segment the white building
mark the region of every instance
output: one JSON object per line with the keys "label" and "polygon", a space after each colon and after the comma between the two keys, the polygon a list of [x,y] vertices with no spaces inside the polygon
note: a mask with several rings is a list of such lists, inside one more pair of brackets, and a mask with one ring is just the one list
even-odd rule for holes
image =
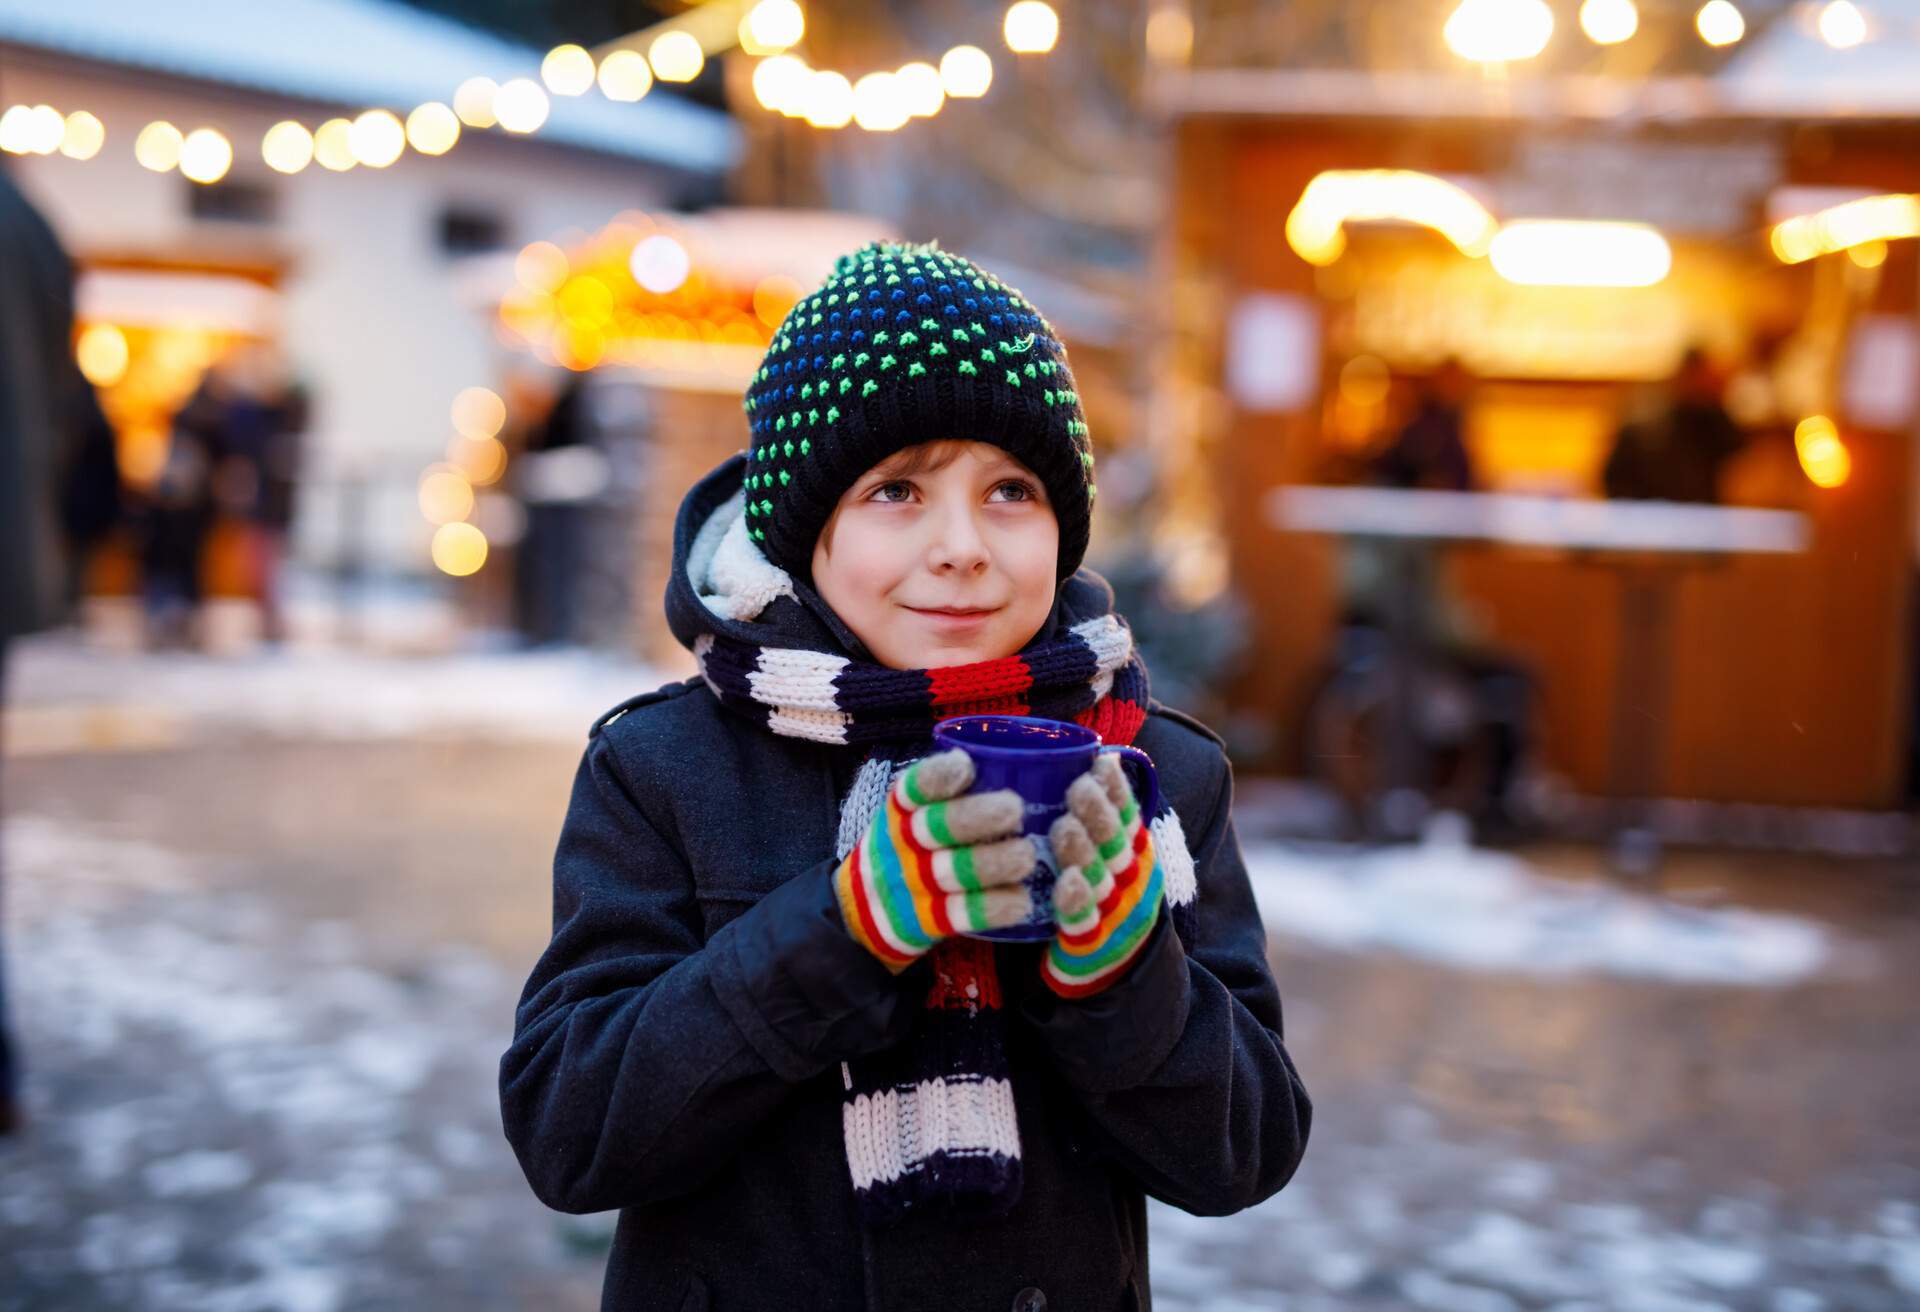
{"label": "white building", "polygon": [[[382,106],[404,117],[424,101],[452,102],[457,86],[472,76],[538,78],[540,52],[383,0],[198,0],[191,5],[129,0],[0,0],[0,105],[49,105],[63,114],[85,109],[105,124],[105,144],[93,158],[10,154],[3,164],[55,224],[82,268],[82,319],[160,327],[172,325],[275,340],[312,391],[314,410],[295,550],[312,562],[334,556],[342,517],[335,496],[342,479],[365,480],[368,564],[379,570],[425,571],[428,525],[412,507],[418,472],[447,449],[451,398],[473,384],[496,386],[515,354],[498,335],[492,312],[503,258],[530,240],[596,232],[621,210],[657,211],[713,194],[740,150],[732,119],[656,87],[637,104],[618,104],[597,93],[553,100],[551,118],[530,137],[466,128],[451,152],[434,158],[410,150],[389,167],[332,172],[316,163],[291,176],[272,171],[261,158],[262,134],[286,118],[308,126]],[[218,129],[233,145],[231,174],[214,188],[144,167],[134,159],[135,136],[153,120]]]}

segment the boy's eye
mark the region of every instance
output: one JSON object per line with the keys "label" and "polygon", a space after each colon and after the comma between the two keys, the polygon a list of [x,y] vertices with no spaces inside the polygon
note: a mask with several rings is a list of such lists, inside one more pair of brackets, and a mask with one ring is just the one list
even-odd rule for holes
{"label": "boy's eye", "polygon": [[[901,500],[910,500],[914,486],[909,480],[894,480],[874,486],[867,499],[898,504]],[[1008,499],[1015,501],[1025,501],[1036,500],[1038,495],[1033,486],[1024,480],[1004,480],[994,488],[995,493],[1007,489],[1012,489],[1018,494]],[[896,498],[890,493],[897,489],[902,494]]]}

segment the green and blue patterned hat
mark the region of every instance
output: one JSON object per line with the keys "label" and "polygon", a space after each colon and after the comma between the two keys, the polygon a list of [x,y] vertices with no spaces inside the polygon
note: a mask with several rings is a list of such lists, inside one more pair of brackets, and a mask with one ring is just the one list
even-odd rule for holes
{"label": "green and blue patterned hat", "polygon": [[840,258],[827,282],[797,303],[782,323],[744,399],[751,433],[745,490],[749,532],[771,561],[801,578],[809,578],[814,543],[841,496],[866,470],[904,447],[942,439],[976,440],[1001,447],[1033,471],[1045,486],[1060,526],[1057,579],[1066,579],[1078,568],[1087,547],[1095,485],[1090,437],[1063,346],[1039,312],[1021,295],[966,259],[928,244],[874,243]]}

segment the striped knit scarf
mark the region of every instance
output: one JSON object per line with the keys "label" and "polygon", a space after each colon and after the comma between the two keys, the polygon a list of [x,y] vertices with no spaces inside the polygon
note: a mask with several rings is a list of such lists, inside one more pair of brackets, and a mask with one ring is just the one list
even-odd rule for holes
{"label": "striped knit scarf", "polygon": [[[822,651],[748,643],[708,633],[694,645],[703,677],[725,706],[763,722],[772,732],[830,743],[863,744],[868,749],[840,812],[835,856],[844,857],[865,831],[897,773],[930,750],[933,722],[952,714],[991,712],[1040,715],[1090,726],[1108,743],[1129,743],[1144,721],[1149,699],[1147,673],[1123,619],[1111,612],[1074,624],[1060,640],[1037,644],[1013,656],[958,666],[903,671]],[[863,1222],[883,1225],[933,1201],[969,1214],[1002,1215],[1019,1200],[1022,1152],[1005,1048],[1001,993],[992,943],[961,938],[944,941],[928,954],[932,977],[918,1033],[895,1048],[842,1064],[844,1136],[849,1169]],[[1196,881],[1179,818],[1165,802],[1149,821],[1170,900],[1177,908],[1193,901]]]}

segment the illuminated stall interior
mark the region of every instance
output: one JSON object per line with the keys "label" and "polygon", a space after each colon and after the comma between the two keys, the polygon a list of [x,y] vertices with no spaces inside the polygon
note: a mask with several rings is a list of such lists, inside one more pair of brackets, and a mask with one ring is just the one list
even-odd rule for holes
{"label": "illuminated stall interior", "polygon": [[[1689,571],[1676,587],[1670,711],[1660,728],[1668,796],[1802,805],[1889,806],[1897,795],[1905,747],[1906,621],[1914,536],[1915,297],[1920,175],[1911,123],[1790,124],[1761,117],[1685,117],[1625,129],[1562,102],[1558,115],[1526,119],[1470,108],[1421,119],[1362,108],[1314,109],[1312,86],[1265,96],[1196,92],[1181,125],[1173,262],[1191,305],[1170,368],[1217,424],[1179,435],[1205,470],[1239,583],[1253,601],[1264,658],[1236,688],[1240,704],[1278,727],[1275,765],[1300,767],[1297,716],[1327,655],[1340,605],[1338,543],[1278,530],[1268,512],[1276,485],[1363,482],[1367,460],[1397,433],[1420,386],[1451,360],[1465,370],[1464,435],[1484,490],[1592,497],[1619,427],[1656,404],[1690,346],[1706,351],[1749,443],[1722,471],[1720,502],[1803,511],[1813,546],[1795,557],[1731,559]],[[1479,637],[1524,660],[1541,680],[1541,744],[1548,764],[1584,793],[1607,793],[1620,615],[1618,578],[1576,552],[1462,547],[1445,552],[1446,579]]]}

